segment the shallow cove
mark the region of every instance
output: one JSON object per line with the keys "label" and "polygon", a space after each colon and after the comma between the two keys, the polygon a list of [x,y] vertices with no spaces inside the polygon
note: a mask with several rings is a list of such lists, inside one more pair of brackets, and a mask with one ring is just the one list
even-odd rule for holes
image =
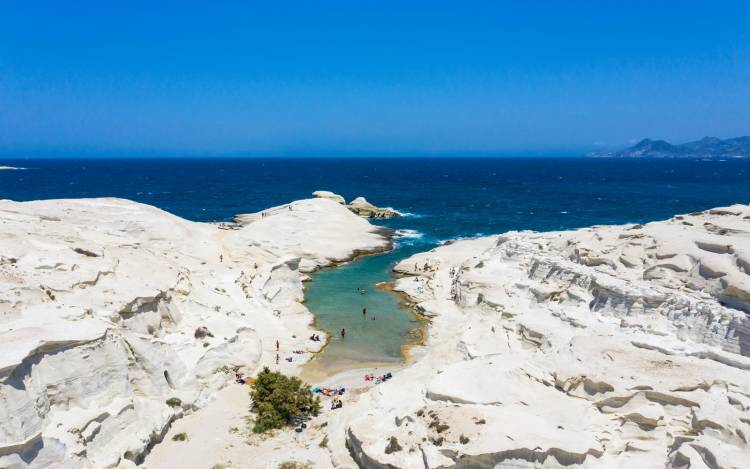
{"label": "shallow cove", "polygon": [[[321,377],[349,369],[374,366],[400,366],[404,361],[402,347],[413,341],[411,331],[419,327],[420,323],[396,293],[376,287],[378,283],[394,280],[390,269],[400,259],[408,255],[403,248],[398,248],[388,253],[365,256],[347,264],[314,273],[306,291],[306,305],[315,317],[316,327],[330,334],[330,341],[321,353],[306,365],[305,375]],[[346,335],[342,338],[340,331],[346,329]],[[358,288],[364,289],[364,294],[358,293]],[[367,314],[363,315],[363,308],[367,309]]]}

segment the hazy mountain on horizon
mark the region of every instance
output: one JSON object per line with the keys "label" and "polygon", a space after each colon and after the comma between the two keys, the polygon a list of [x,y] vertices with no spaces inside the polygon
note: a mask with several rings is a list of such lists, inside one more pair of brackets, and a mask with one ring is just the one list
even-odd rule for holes
{"label": "hazy mountain on horizon", "polygon": [[702,158],[707,159],[730,158],[750,158],[750,135],[723,140],[715,137],[705,137],[700,140],[677,145],[671,144],[663,140],[652,140],[647,138],[624,150],[607,152],[593,152],[586,155],[590,157],[635,158]]}

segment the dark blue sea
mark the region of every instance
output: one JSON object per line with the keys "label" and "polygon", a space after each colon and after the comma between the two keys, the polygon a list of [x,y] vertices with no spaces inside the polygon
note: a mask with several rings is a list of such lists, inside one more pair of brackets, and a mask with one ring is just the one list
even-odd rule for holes
{"label": "dark blue sea", "polygon": [[[361,195],[376,205],[393,207],[408,216],[383,222],[405,234],[391,253],[367,257],[339,268],[317,273],[306,294],[308,307],[315,313],[318,326],[332,333],[334,340],[319,359],[320,368],[329,370],[375,362],[395,362],[401,360],[401,348],[417,324],[414,317],[400,307],[397,296],[373,288],[376,283],[391,279],[390,268],[401,258],[437,245],[441,240],[524,229],[551,230],[664,219],[673,215],[736,203],[750,203],[750,161],[638,160],[552,158],[514,159],[188,159],[2,160],[0,164],[27,168],[19,171],[0,171],[0,198],[22,201],[49,198],[122,197],[149,204],[194,221],[228,220],[236,214],[256,211],[306,197],[319,188],[342,194],[348,200]],[[342,327],[348,330],[345,341],[336,334]],[[366,322],[360,313],[364,306],[369,310]],[[357,288],[367,288],[367,295],[357,293]]]}
{"label": "dark blue sea", "polygon": [[29,168],[22,171],[0,171],[0,198],[16,200],[92,197],[122,197],[153,205],[188,219],[202,221],[227,219],[238,213],[248,212],[306,197],[314,190],[325,189],[340,193],[348,199],[361,195],[377,205],[389,206],[415,215],[398,221],[399,226],[421,231],[430,241],[483,233],[497,233],[512,229],[544,230],[581,227],[594,224],[650,221],[719,205],[750,202],[750,161],[739,160],[719,162],[667,160],[560,159],[393,159],[362,159],[189,159],[1,160],[0,164]]}

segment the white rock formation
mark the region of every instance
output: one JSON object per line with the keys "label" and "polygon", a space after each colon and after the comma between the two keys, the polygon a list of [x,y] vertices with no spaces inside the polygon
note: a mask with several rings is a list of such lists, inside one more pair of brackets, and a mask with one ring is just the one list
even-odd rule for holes
{"label": "white rock formation", "polygon": [[406,275],[395,286],[415,300],[417,310],[432,318],[427,345],[413,364],[360,397],[330,424],[331,454],[337,464],[376,468],[498,467],[673,468],[750,468],[750,207],[739,205],[681,216],[641,226],[600,226],[574,231],[542,233],[512,232],[500,236],[454,242],[400,262],[395,270]]}
{"label": "white rock formation", "polygon": [[[275,362],[277,339],[283,352],[300,349],[315,352],[308,340],[312,316],[301,303],[303,272],[348,259],[359,252],[386,250],[391,243],[381,232],[334,201],[323,199],[302,200],[258,215],[238,217],[240,224],[218,225],[191,222],[149,206],[118,199],[86,199],[25,202],[0,201],[0,438],[0,467],[52,467],[77,468],[130,467],[142,460],[151,445],[159,441],[173,420],[209,402],[218,390],[233,381],[237,367],[247,375]],[[295,373],[299,364],[282,362],[280,370]]]}
{"label": "white rock formation", "polygon": [[312,195],[317,198],[323,198],[330,199],[340,204],[345,205],[345,201],[344,197],[338,194],[328,191],[323,190],[313,191]]}

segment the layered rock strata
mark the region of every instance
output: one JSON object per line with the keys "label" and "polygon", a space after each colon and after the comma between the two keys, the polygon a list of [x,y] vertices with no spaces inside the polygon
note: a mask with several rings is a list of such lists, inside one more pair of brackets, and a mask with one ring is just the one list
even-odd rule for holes
{"label": "layered rock strata", "polygon": [[412,365],[362,396],[348,413],[348,420],[334,425],[346,448],[333,446],[333,461],[370,468],[479,467],[745,468],[750,462],[750,206],[736,205],[643,225],[601,226],[566,232],[512,232],[499,236],[454,242],[400,262],[395,269],[404,275],[395,288],[409,295],[420,313],[432,318],[427,346]]}

